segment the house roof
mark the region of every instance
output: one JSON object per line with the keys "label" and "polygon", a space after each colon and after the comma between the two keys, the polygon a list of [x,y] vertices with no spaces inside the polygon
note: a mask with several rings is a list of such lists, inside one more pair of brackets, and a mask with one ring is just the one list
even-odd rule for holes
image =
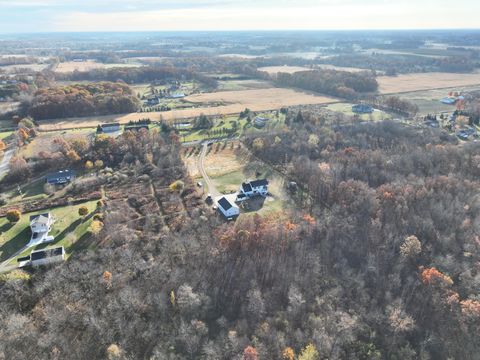
{"label": "house roof", "polygon": [[251,187],[250,183],[242,183],[242,188],[244,192],[250,192],[252,191],[252,187]]}
{"label": "house roof", "polygon": [[250,184],[253,188],[257,187],[269,185],[267,184],[269,183],[267,179],[256,179],[258,180],[251,181]]}
{"label": "house roof", "polygon": [[48,223],[48,221],[50,217],[50,213],[46,213],[42,214],[34,215],[30,216],[30,222],[34,221],[38,223]]}
{"label": "house roof", "polygon": [[233,205],[224,197],[222,197],[222,198],[218,200],[218,204],[226,211],[233,207]]}
{"label": "house roof", "polygon": [[38,260],[49,257],[62,255],[64,252],[64,248],[62,247],[58,247],[56,248],[43,250],[35,251],[31,252],[31,260]]}
{"label": "house roof", "polygon": [[75,172],[71,170],[62,170],[64,171],[59,171],[55,173],[52,173],[46,176],[47,180],[54,180],[62,178],[70,177],[75,175]]}

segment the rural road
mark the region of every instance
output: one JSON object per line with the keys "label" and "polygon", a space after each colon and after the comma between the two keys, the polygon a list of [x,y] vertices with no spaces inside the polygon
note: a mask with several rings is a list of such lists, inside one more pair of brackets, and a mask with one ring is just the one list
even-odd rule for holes
{"label": "rural road", "polygon": [[15,148],[10,148],[4,152],[4,155],[2,160],[0,163],[0,178],[6,175],[9,169],[10,164],[10,160],[13,156],[15,152]]}
{"label": "rural road", "polygon": [[211,194],[212,198],[215,198],[221,195],[219,191],[218,191],[206,172],[204,163],[206,154],[208,150],[208,142],[204,142],[202,146],[202,149],[200,155],[198,159],[197,164],[198,169],[204,180],[204,181],[209,193]]}

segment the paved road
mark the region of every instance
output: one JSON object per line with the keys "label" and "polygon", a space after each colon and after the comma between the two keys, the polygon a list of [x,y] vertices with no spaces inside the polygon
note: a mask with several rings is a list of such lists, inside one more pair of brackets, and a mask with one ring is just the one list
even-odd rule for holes
{"label": "paved road", "polygon": [[6,175],[8,172],[10,165],[10,160],[13,156],[15,152],[15,148],[10,148],[4,152],[4,155],[2,160],[0,163],[0,178]]}
{"label": "paved road", "polygon": [[205,167],[204,163],[206,154],[208,150],[208,142],[204,142],[202,146],[202,149],[199,157],[197,161],[197,165],[198,169],[204,180],[204,184],[213,198],[215,198],[221,195],[221,194],[216,188],[212,181],[209,177],[205,169]]}

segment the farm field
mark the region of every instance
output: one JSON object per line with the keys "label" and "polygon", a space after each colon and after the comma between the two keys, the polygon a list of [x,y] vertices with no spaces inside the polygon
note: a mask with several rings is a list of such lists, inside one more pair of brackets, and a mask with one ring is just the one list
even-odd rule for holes
{"label": "farm field", "polygon": [[265,89],[273,87],[269,82],[260,80],[237,80],[233,79],[231,80],[223,80],[219,81],[218,87],[219,91],[239,91],[244,90]]}
{"label": "farm field", "polygon": [[29,144],[21,148],[20,154],[26,159],[30,158],[34,158],[38,157],[41,152],[56,152],[56,146],[53,142],[53,138],[60,137],[64,139],[70,139],[74,138],[81,139],[85,139],[91,133],[94,131],[90,129],[80,129],[82,130],[67,131],[56,131],[45,133],[39,133]]}
{"label": "farm field", "polygon": [[138,67],[142,65],[129,63],[123,64],[124,63],[112,64],[105,64],[96,62],[91,60],[88,60],[83,62],[76,62],[72,61],[60,63],[54,71],[57,72],[64,73],[68,72],[72,72],[76,70],[81,71],[86,71],[96,69],[100,69],[120,67]]}
{"label": "farm field", "polygon": [[374,121],[378,121],[390,119],[393,116],[381,110],[374,109],[376,110],[371,114],[357,114],[352,111],[352,105],[354,104],[348,103],[337,103],[326,106],[326,109],[336,112],[340,112],[348,116],[358,115],[362,120],[367,121],[371,120]]}
{"label": "farm field", "polygon": [[[246,108],[256,111],[266,111],[279,109],[284,106],[289,106],[313,104],[328,104],[338,102],[335,98],[324,96],[283,88],[270,88],[270,89],[235,91],[229,91],[198,94],[186,97],[185,100],[193,103],[197,103],[199,107],[188,109],[183,109],[160,112],[137,113],[77,118],[73,118],[39,121],[40,129],[45,131],[75,128],[94,127],[98,124],[116,121],[124,124],[130,121],[137,121],[145,118],[149,118],[153,121],[159,121],[161,117],[163,120],[170,121],[178,119],[187,119],[196,117],[202,114],[209,116],[238,114]],[[220,106],[209,106],[205,103],[215,103]]]}
{"label": "farm field", "polygon": [[12,65],[0,66],[0,70],[2,70],[6,72],[12,74],[17,73],[22,69],[27,69],[33,71],[41,71],[45,69],[50,65],[48,64],[14,64],[16,65]]}
{"label": "farm field", "polygon": [[[55,223],[52,227],[50,234],[55,237],[55,242],[48,244],[42,244],[27,250],[18,256],[28,255],[33,250],[47,247],[60,246],[64,246],[67,254],[70,254],[72,246],[76,247],[80,247],[80,241],[84,240],[87,232],[92,220],[92,216],[87,216],[85,220],[78,215],[78,207],[85,205],[89,209],[89,213],[92,214],[96,207],[96,201],[92,201],[79,205],[55,208],[50,211],[56,219]],[[4,218],[0,218],[0,229],[2,229],[0,236],[0,261],[6,260],[13,254],[19,250],[28,243],[31,234],[29,226],[29,216],[35,214],[48,212],[49,210],[42,211],[23,214],[19,222],[12,225]]]}
{"label": "farm field", "polygon": [[440,73],[430,73],[410,74],[400,75],[395,77],[381,76],[376,78],[379,84],[379,92],[383,94],[392,94],[426,90],[441,89],[479,85],[480,85],[480,73],[478,72],[471,74],[447,73]]}
{"label": "farm field", "polygon": [[268,67],[264,67],[258,68],[258,71],[262,71],[266,72],[270,74],[276,74],[281,72],[284,73],[290,73],[290,74],[303,71],[311,71],[312,69],[306,67],[294,66],[270,66]]}
{"label": "farm field", "polygon": [[[402,98],[410,101],[415,104],[419,107],[419,115],[425,115],[433,113],[452,112],[456,109],[455,105],[449,105],[441,103],[440,101],[443,97],[447,96],[449,91],[444,89],[437,89],[439,90],[418,91],[414,92],[404,93],[401,96]],[[455,88],[455,91],[462,93],[467,93],[473,90],[480,90],[480,85],[476,87],[463,87]]]}

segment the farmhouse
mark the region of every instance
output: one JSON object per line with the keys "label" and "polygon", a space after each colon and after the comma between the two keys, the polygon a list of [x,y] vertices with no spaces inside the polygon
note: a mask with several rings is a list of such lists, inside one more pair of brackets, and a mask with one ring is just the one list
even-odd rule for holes
{"label": "farmhouse", "polygon": [[218,210],[226,219],[231,220],[238,216],[239,216],[240,212],[239,208],[236,204],[229,201],[226,197],[223,197],[218,200]]}
{"label": "farmhouse", "polygon": [[120,131],[121,129],[120,124],[118,123],[108,123],[104,124],[99,124],[97,127],[97,134],[102,134],[115,133]]}
{"label": "farmhouse", "polygon": [[237,195],[236,201],[239,202],[246,200],[254,196],[267,196],[268,192],[268,185],[269,183],[267,179],[258,179],[256,180],[242,183],[240,190]]}
{"label": "farmhouse", "polygon": [[127,131],[138,131],[141,129],[149,130],[149,125],[146,123],[137,123],[133,124],[129,124],[124,126],[124,130]]}
{"label": "farmhouse", "polygon": [[54,222],[53,216],[49,213],[43,213],[45,214],[34,215],[30,216],[30,228],[32,233],[30,241],[29,246],[37,245],[41,243],[50,242],[54,240],[53,236],[48,236],[48,234],[51,230],[51,227]]}
{"label": "farmhouse", "polygon": [[57,185],[64,184],[72,181],[75,177],[75,172],[71,170],[64,170],[62,171],[58,171],[58,172],[47,175],[46,180],[46,182],[50,184]]}
{"label": "farmhouse", "polygon": [[365,104],[356,104],[352,106],[352,111],[355,113],[366,114],[373,113],[374,109],[370,106]]}
{"label": "farmhouse", "polygon": [[268,118],[260,117],[256,117],[254,120],[254,126],[258,128],[263,128],[266,124],[269,119]]}

